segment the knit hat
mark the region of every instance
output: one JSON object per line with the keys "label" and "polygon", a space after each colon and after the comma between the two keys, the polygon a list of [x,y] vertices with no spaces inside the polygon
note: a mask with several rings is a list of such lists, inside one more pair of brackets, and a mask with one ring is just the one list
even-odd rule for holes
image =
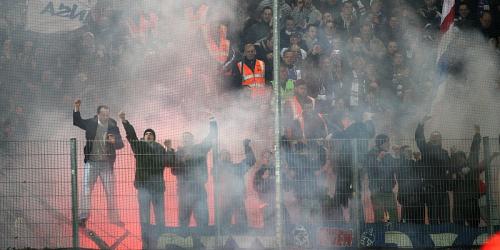
{"label": "knit hat", "polygon": [[389,137],[387,135],[383,134],[380,134],[376,136],[375,141],[376,146],[380,146],[387,142],[388,140],[389,142]]}
{"label": "knit hat", "polygon": [[155,141],[156,139],[156,135],[154,130],[150,128],[149,128],[145,130],[143,136],[148,132],[152,133],[152,134],[154,138]]}

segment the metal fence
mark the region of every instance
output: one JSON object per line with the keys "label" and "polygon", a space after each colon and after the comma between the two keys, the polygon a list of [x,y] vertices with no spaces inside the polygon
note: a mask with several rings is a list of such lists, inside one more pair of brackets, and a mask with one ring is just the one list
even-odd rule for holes
{"label": "metal fence", "polygon": [[[149,247],[164,249],[172,246],[211,249],[234,246],[245,249],[278,248],[277,239],[283,239],[283,245],[287,248],[331,249],[337,247],[394,247],[407,248],[424,247],[477,246],[498,229],[500,192],[499,185],[500,155],[497,141],[484,137],[481,142],[470,140],[443,140],[442,145],[423,149],[412,140],[385,143],[371,140],[283,141],[281,147],[281,171],[275,171],[271,141],[252,141],[246,148],[243,142],[219,147],[217,143],[204,147],[199,143],[189,150],[174,141],[176,159],[168,158],[168,153],[162,154],[133,150],[128,142],[118,151],[113,165],[100,165],[93,159],[84,164],[84,141],[40,141],[2,142],[0,178],[0,248],[62,248],[69,247],[134,249],[144,247],[147,240]],[[277,217],[277,207],[281,207],[281,216]],[[275,197],[279,187],[282,196]],[[275,182],[278,174],[282,182]]]}

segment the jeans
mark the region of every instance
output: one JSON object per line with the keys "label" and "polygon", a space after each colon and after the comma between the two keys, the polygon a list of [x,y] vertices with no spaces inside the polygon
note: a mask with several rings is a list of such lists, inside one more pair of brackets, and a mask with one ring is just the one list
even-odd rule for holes
{"label": "jeans", "polygon": [[191,214],[193,214],[196,221],[197,227],[208,227],[209,217],[207,201],[207,193],[204,184],[193,183],[187,182],[178,182],[177,191],[179,202],[179,225],[182,227],[188,227],[190,222]]}
{"label": "jeans", "polygon": [[108,217],[111,222],[119,222],[120,218],[118,210],[116,205],[115,194],[115,176],[114,176],[112,163],[105,161],[87,161],[84,166],[83,182],[81,199],[80,204],[80,210],[79,219],[86,219],[90,216],[91,200],[91,194],[96,182],[99,176],[103,185],[106,196],[108,213]]}
{"label": "jeans", "polygon": [[151,203],[153,206],[154,211],[156,228],[162,228],[165,226],[164,205],[164,193],[162,192],[149,191],[148,189],[144,188],[138,188],[138,197],[140,218],[141,232],[141,236],[143,244],[143,249],[148,249],[149,243],[152,243],[152,236],[150,239],[151,231],[150,233],[151,225],[150,219]]}

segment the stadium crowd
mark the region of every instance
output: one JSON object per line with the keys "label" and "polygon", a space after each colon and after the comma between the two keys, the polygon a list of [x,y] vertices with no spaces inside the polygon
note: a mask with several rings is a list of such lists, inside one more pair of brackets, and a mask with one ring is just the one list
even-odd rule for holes
{"label": "stadium crowd", "polygon": [[[257,1],[241,1],[241,12],[247,17],[240,25],[225,21],[200,25],[200,36],[209,54],[218,65],[217,79],[222,79],[218,92],[244,93],[243,97],[269,105],[274,101],[271,97],[273,74],[273,54],[278,52],[281,59],[279,88],[282,96],[284,187],[294,197],[285,197],[286,217],[296,223],[339,221],[350,221],[353,186],[353,154],[359,156],[358,161],[364,166],[359,174],[366,199],[370,199],[375,214],[372,219],[365,212],[365,221],[444,224],[451,221],[473,226],[486,223],[485,213],[480,213],[479,199],[484,190],[484,183],[480,183],[481,166],[479,157],[480,127],[475,128],[474,140],[468,153],[454,149],[446,150],[441,147],[442,135],[434,131],[428,141],[424,137],[425,122],[430,118],[415,111],[432,101],[438,75],[435,61],[440,35],[441,1],[433,0],[409,1],[361,0],[280,0],[279,36],[280,52],[273,51],[272,0]],[[37,35],[24,30],[21,13],[9,10],[22,8],[12,1],[0,1],[0,109],[3,114],[0,118],[0,141],[21,139],[28,129],[26,114],[34,113],[43,104],[68,109],[76,95],[96,98],[85,102],[106,103],[102,96],[92,94],[110,84],[135,77],[128,71],[130,64],[147,63],[148,56],[169,49],[163,33],[170,19],[158,11],[139,4],[125,11],[114,9],[104,1],[96,6],[84,27],[66,35]],[[493,49],[492,58],[500,57],[500,1],[488,0],[457,1],[454,32],[465,32],[476,30]],[[260,165],[253,178],[253,187],[267,206],[265,225],[272,225],[274,196],[274,181],[273,152],[264,150],[259,158]],[[402,125],[408,117],[417,115],[424,118],[416,125],[415,138],[419,151],[414,153],[408,145],[391,145],[391,138],[404,134]],[[459,63],[450,61],[439,64],[439,70],[450,71]],[[375,134],[382,130],[390,130],[393,134]],[[249,142],[245,141],[245,152],[249,153]],[[454,191],[454,199],[448,199],[450,191]],[[357,146],[352,144],[352,139],[359,139]]]}

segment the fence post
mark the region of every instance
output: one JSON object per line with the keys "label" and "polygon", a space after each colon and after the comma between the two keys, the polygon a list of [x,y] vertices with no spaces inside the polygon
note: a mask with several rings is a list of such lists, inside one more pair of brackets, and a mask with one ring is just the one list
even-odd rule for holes
{"label": "fence post", "polygon": [[361,200],[359,184],[359,166],[358,168],[359,162],[358,163],[359,156],[358,147],[359,143],[358,139],[354,139],[351,141],[352,153],[352,168],[353,174],[352,179],[353,177],[352,184],[353,192],[352,205],[353,203],[351,218],[353,223],[352,242],[352,247],[358,248],[360,245],[360,214],[359,212],[361,208],[360,203],[361,205]]}
{"label": "fence post", "polygon": [[222,246],[221,230],[220,211],[219,201],[220,197],[219,195],[220,189],[220,181],[218,169],[219,159],[219,143],[218,128],[217,130],[216,137],[216,141],[213,148],[212,153],[212,169],[214,172],[214,186],[213,184],[214,192],[214,212],[216,231],[216,239],[215,243],[217,248],[221,248]]}
{"label": "fence post", "polygon": [[[281,154],[280,150],[281,144],[280,145],[281,135],[280,133],[281,129],[281,97],[279,73],[280,57],[279,53],[273,53],[273,92],[275,100],[274,105],[274,127],[275,173],[275,190],[276,194],[275,199],[276,218],[275,223],[276,228],[275,233],[278,250],[284,249],[283,243],[283,220],[281,180]],[[279,24],[280,10],[278,0],[273,0],[272,9],[274,14],[272,19],[273,27],[273,51],[280,51],[279,46]]]}
{"label": "fence post", "polygon": [[491,195],[494,190],[493,189],[493,184],[491,178],[490,172],[491,168],[490,159],[491,161],[491,150],[490,146],[489,137],[483,137],[484,158],[485,168],[485,180],[487,185],[486,196],[487,215],[488,219],[487,223],[488,225],[488,231],[489,235],[493,235],[494,230],[493,229],[493,223],[492,212],[491,199]]}
{"label": "fence post", "polygon": [[71,196],[72,218],[72,226],[73,234],[72,241],[73,239],[72,245],[74,249],[79,249],[79,244],[78,221],[78,189],[77,180],[78,182],[77,173],[77,142],[76,138],[71,138],[70,141],[71,176]]}

